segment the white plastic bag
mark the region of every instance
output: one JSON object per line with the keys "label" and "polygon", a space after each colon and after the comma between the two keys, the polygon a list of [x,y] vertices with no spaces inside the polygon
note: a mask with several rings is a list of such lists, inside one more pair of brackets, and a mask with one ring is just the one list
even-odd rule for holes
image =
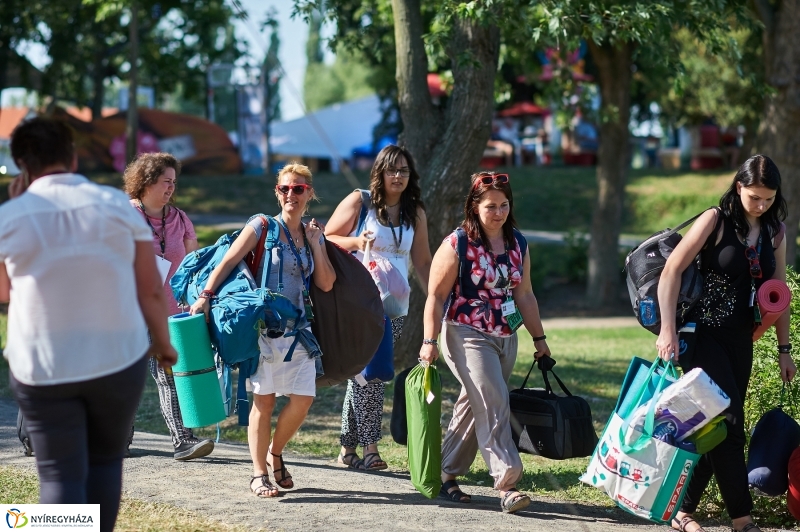
{"label": "white plastic bag", "polygon": [[371,253],[372,241],[368,241],[362,262],[370,273],[380,292],[385,314],[391,319],[406,315],[408,311],[410,290],[410,286],[407,279],[399,272],[389,260],[379,255]]}

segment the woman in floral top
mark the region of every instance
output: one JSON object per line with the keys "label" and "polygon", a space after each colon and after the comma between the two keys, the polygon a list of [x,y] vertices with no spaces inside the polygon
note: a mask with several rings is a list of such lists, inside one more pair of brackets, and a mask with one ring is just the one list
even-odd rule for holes
{"label": "woman in floral top", "polygon": [[[534,338],[535,358],[550,355],[530,280],[530,258],[524,237],[514,228],[513,201],[508,174],[484,173],[472,175],[470,191],[464,209],[465,218],[460,227],[446,238],[434,256],[431,268],[424,318],[424,339],[420,354],[421,361],[430,363],[438,358],[438,338],[441,331],[442,350],[445,361],[462,385],[442,447],[442,489],[440,495],[456,502],[469,503],[471,498],[459,489],[454,478],[467,473],[479,448],[494,480],[494,488],[500,492],[502,511],[513,513],[527,506],[531,499],[515,489],[523,473],[521,460],[512,439],[507,383],[516,360],[518,341],[515,331],[522,323]],[[466,246],[459,262],[459,233]]]}

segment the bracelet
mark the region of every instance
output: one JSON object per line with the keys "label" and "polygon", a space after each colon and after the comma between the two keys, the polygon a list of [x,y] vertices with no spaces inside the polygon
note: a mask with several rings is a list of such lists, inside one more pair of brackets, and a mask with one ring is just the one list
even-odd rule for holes
{"label": "bracelet", "polygon": [[429,339],[425,338],[427,339],[423,339],[423,345],[431,345],[438,346],[438,340],[436,339]]}
{"label": "bracelet", "polygon": [[778,352],[782,354],[790,354],[791,352],[792,345],[793,344],[789,343],[788,344],[778,345]]}
{"label": "bracelet", "polygon": [[200,294],[200,298],[210,299],[214,297],[215,297],[215,293],[213,291],[209,290],[202,290]]}
{"label": "bracelet", "polygon": [[539,341],[546,340],[546,335],[542,334],[544,335],[538,337],[534,337],[531,339],[535,342]]}

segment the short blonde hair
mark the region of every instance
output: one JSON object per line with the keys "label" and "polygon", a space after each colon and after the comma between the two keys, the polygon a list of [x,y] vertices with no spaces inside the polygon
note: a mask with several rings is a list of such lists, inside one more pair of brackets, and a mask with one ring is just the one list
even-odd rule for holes
{"label": "short blonde hair", "polygon": [[[312,186],[312,195],[310,200],[321,201],[313,188],[313,178],[312,173],[307,166],[294,161],[292,161],[281,168],[277,175],[276,182],[279,185],[283,176],[291,174],[295,174],[304,178],[307,184]],[[308,213],[308,204],[306,204],[306,210],[304,214]],[[278,193],[276,189],[276,198]]]}

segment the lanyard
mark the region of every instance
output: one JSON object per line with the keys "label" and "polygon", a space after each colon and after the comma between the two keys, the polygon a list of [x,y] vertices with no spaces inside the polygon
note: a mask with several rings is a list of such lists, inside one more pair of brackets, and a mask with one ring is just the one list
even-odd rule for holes
{"label": "lanyard", "polygon": [[396,251],[399,251],[403,236],[403,214],[402,209],[399,214],[399,223],[400,221],[399,230],[399,241],[396,233],[395,235],[394,227],[389,216],[387,216],[390,230],[391,230],[394,242],[396,247]]}
{"label": "lanyard", "polygon": [[162,234],[159,236],[152,224],[144,208],[143,204],[140,199],[139,203],[139,207],[143,214],[148,225],[156,238],[159,238],[160,242],[160,246],[162,257],[164,257],[166,242],[165,220],[166,218],[166,205],[162,209],[162,221],[161,226]]}
{"label": "lanyard", "polygon": [[307,239],[302,224],[301,225],[301,229],[303,236],[305,252],[308,264],[308,276],[306,276],[306,271],[303,266],[300,254],[294,243],[290,231],[280,216],[278,219],[287,237],[288,242],[297,262],[301,272],[301,277],[306,290],[308,290],[310,285],[311,256]]}
{"label": "lanyard", "polygon": [[[756,325],[760,325],[762,321],[762,317],[759,304],[756,296],[755,279],[753,276],[751,270],[751,290],[749,306],[753,308],[754,318],[754,322]],[[756,260],[760,260],[760,255],[762,243],[762,234],[760,230],[756,251],[757,255]],[[743,235],[742,241],[746,248],[748,247],[746,237]]]}
{"label": "lanyard", "polygon": [[[495,255],[491,251],[489,253],[493,260],[497,274],[500,279],[500,288],[504,290],[507,296],[509,295],[510,291],[510,274],[508,278],[503,275],[502,270],[500,267],[500,263]],[[504,253],[506,258],[505,263],[509,272],[511,267],[509,254],[507,245],[504,238]]]}

